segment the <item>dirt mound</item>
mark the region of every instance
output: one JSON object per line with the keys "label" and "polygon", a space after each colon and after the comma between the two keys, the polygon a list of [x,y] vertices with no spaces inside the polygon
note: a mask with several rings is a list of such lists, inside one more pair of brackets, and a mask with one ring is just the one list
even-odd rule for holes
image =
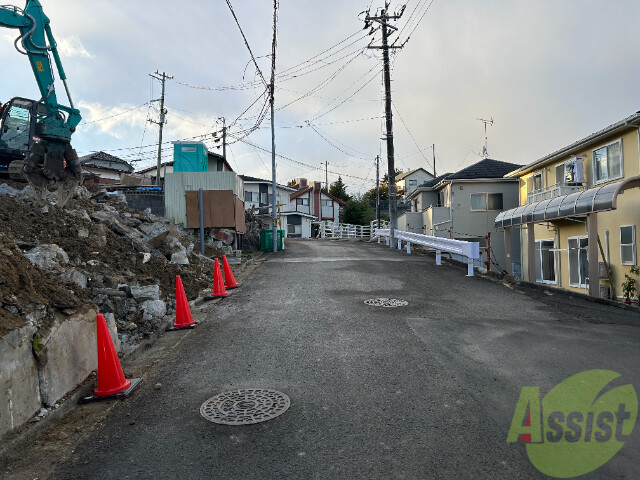
{"label": "dirt mound", "polygon": [[[193,299],[204,289],[211,286],[213,261],[193,253],[193,243],[171,224],[150,214],[130,209],[115,196],[99,194],[93,198],[91,193],[83,188],[63,209],[19,193],[0,194],[0,335],[14,328],[27,324],[35,325],[42,331],[50,327],[56,313],[70,314],[84,303],[94,301],[102,313],[113,313],[120,329],[126,330],[129,341],[136,341],[158,328],[161,319],[143,315],[145,298],[136,298],[131,288],[158,285],[157,299],[167,305],[155,316],[171,314],[174,307],[175,277],[180,274],[188,299]],[[207,253],[214,256],[221,253],[208,246]],[[171,263],[176,253],[183,260],[179,263]],[[50,251],[59,252],[51,256]]]}

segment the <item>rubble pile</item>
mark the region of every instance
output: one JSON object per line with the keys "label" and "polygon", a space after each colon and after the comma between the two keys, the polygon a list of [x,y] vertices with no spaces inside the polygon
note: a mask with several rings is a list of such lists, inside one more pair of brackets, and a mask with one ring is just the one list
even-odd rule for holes
{"label": "rubble pile", "polygon": [[45,337],[55,320],[92,304],[111,321],[115,321],[122,344],[134,344],[168,323],[175,310],[175,276],[180,274],[188,299],[194,299],[202,289],[211,288],[213,262],[210,257],[226,253],[207,246],[207,257],[196,253],[190,238],[167,221],[151,214],[129,209],[123,196],[111,195],[104,192],[92,193],[80,186],[75,197],[62,209],[32,196],[29,187],[20,190],[6,184],[0,184],[0,336],[13,329],[28,325],[37,327],[39,337]]}

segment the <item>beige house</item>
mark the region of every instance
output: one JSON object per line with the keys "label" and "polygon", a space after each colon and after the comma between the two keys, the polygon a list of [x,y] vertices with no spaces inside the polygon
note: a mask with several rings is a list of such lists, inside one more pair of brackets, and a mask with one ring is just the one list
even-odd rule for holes
{"label": "beige house", "polygon": [[496,226],[504,229],[506,245],[512,233],[519,237],[522,247],[522,273],[525,280],[601,297],[620,297],[624,276],[637,262],[637,226],[640,222],[640,176],[640,111],[622,120],[506,175],[507,178],[519,179],[519,207],[501,213],[496,219]]}

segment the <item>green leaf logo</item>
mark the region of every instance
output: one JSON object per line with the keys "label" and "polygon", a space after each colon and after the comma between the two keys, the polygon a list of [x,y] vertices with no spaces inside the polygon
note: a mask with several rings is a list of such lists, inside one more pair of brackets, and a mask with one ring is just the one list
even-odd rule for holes
{"label": "green leaf logo", "polygon": [[544,474],[558,478],[571,478],[588,473],[600,467],[614,456],[622,447],[634,428],[638,411],[638,401],[634,387],[629,384],[608,389],[607,386],[621,374],[609,370],[590,370],[572,376],[556,386],[542,399],[542,413],[541,417],[542,443],[528,443],[526,449],[530,460],[534,466]]}

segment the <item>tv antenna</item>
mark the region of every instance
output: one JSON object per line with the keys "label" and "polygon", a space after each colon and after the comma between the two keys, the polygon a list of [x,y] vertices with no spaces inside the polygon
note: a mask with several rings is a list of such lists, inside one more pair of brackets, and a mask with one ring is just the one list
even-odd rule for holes
{"label": "tv antenna", "polygon": [[494,121],[492,116],[490,120],[489,120],[478,118],[475,119],[478,120],[484,123],[484,127],[485,141],[482,151],[482,157],[486,159],[489,155],[488,154],[488,149],[487,128],[487,124],[492,125],[493,125]]}

